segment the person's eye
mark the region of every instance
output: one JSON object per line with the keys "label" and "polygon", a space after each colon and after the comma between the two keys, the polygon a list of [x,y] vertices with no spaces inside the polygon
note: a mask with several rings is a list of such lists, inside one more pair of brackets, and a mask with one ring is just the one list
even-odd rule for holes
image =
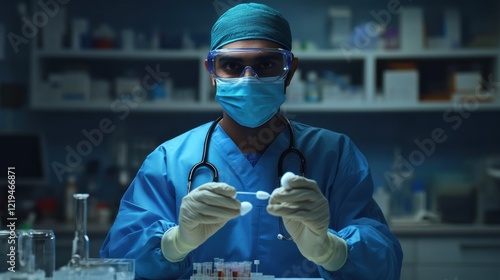
{"label": "person's eye", "polygon": [[262,69],[271,69],[275,67],[276,63],[272,61],[263,61],[259,64],[259,68]]}
{"label": "person's eye", "polygon": [[227,62],[222,65],[222,69],[226,72],[231,73],[235,73],[239,71],[241,71],[242,67],[239,63],[233,62]]}

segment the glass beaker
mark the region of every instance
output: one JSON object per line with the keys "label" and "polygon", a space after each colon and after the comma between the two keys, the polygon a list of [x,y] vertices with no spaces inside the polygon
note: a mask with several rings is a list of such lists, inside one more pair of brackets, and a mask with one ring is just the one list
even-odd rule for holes
{"label": "glass beaker", "polygon": [[53,230],[40,230],[31,230],[32,240],[32,249],[35,257],[34,264],[34,270],[44,270],[46,278],[52,278],[55,270],[55,259],[56,255],[55,248],[55,236]]}
{"label": "glass beaker", "polygon": [[0,252],[3,252],[0,256],[0,273],[7,272],[9,269],[9,267],[14,267],[16,258],[15,247],[11,244],[16,241],[12,241],[15,236],[15,232],[10,230],[0,230]]}
{"label": "glass beaker", "polygon": [[0,233],[0,248],[4,253],[0,259],[6,263],[2,263],[0,273],[0,279],[5,280],[23,279],[36,280],[46,280],[44,271],[36,268],[36,259],[42,259],[42,257],[38,256],[34,250],[34,238],[32,230],[2,230]]}
{"label": "glass beaker", "polygon": [[35,256],[33,250],[33,243],[32,234],[31,230],[17,230],[17,264],[16,271],[30,273],[34,272],[35,268],[34,266],[35,262]]}
{"label": "glass beaker", "polygon": [[75,202],[75,235],[73,240],[72,249],[72,256],[71,263],[77,263],[82,260],[85,260],[89,258],[89,239],[87,235],[87,200],[90,194],[82,194],[78,193],[73,195]]}

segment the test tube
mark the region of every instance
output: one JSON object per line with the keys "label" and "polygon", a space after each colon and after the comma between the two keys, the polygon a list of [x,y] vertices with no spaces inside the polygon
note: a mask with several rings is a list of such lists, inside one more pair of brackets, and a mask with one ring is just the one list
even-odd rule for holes
{"label": "test tube", "polygon": [[234,280],[236,280],[235,278],[239,277],[238,276],[239,271],[238,267],[238,263],[236,262],[231,262],[231,276],[232,276]]}
{"label": "test tube", "polygon": [[200,264],[196,263],[193,263],[193,271],[192,276],[194,276],[194,277],[198,276],[199,271],[198,266]]}
{"label": "test tube", "polygon": [[260,264],[260,260],[254,260],[255,270],[256,273],[258,273],[258,265]]}
{"label": "test tube", "polygon": [[243,277],[248,277],[248,279],[251,275],[251,267],[252,263],[249,261],[244,261],[243,265],[244,267]]}
{"label": "test tube", "polygon": [[203,276],[210,277],[212,277],[212,264],[213,266],[212,262],[203,262]]}
{"label": "test tube", "polygon": [[191,280],[198,280],[203,279],[202,272],[202,264],[200,263],[193,263],[193,278],[192,276]]}
{"label": "test tube", "polygon": [[231,263],[228,262],[224,264],[225,278],[223,279],[227,280],[232,279],[231,276]]}
{"label": "test tube", "polygon": [[219,279],[223,279],[221,278],[224,277],[224,259],[218,258],[214,258],[214,276],[219,277]]}
{"label": "test tube", "polygon": [[75,200],[75,235],[73,240],[72,249],[72,258],[70,262],[72,264],[78,264],[80,261],[89,259],[89,239],[87,235],[87,200],[90,194],[74,194],[73,196]]}

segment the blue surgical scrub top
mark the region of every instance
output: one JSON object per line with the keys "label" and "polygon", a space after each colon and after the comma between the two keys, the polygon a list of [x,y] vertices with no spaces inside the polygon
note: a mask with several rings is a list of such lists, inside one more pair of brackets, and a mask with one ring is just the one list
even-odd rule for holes
{"label": "blue surgical scrub top", "polygon": [[[278,240],[279,219],[266,212],[267,200],[263,201],[249,195],[236,197],[241,201],[250,201],[254,208],[246,215],[233,219],[180,262],[172,263],[166,260],[161,251],[161,238],[166,230],[178,224],[178,215],[182,199],[187,193],[188,174],[193,165],[201,160],[206,134],[211,123],[204,124],[162,144],[147,157],[122,199],[118,214],[102,246],[100,253],[102,258],[132,258],[136,260],[136,277],[140,279],[190,279],[193,262],[211,262],[216,258],[222,258],[226,261],[260,261],[259,272],[279,278],[304,278],[321,277],[325,279],[399,279],[402,262],[402,250],[400,244],[388,227],[381,211],[372,198],[373,184],[366,159],[346,135],[299,123],[292,122],[296,147],[304,154],[306,161],[305,177],[315,180],[330,204],[330,216],[329,231],[345,240],[348,246],[348,259],[340,270],[333,272],[327,271],[304,258],[293,241]],[[265,151],[253,166],[245,156],[245,152],[252,153],[251,146],[271,143],[271,129],[262,129],[260,133],[238,147],[218,124],[211,138],[207,159],[217,167],[221,182],[225,182],[240,191],[266,191],[270,193],[279,185],[278,164],[280,156],[289,146],[289,133],[285,128]],[[195,173],[192,189],[213,180],[211,171],[205,167]],[[296,155],[290,154],[284,160],[283,169],[300,175],[300,160]]]}

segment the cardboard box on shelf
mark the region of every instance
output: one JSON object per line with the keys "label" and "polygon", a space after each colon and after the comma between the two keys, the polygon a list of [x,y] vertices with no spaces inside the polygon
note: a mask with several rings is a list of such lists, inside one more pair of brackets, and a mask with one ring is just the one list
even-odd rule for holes
{"label": "cardboard box on shelf", "polygon": [[419,51],[423,49],[424,43],[424,32],[423,13],[423,9],[418,7],[405,7],[400,16],[399,29],[401,50],[406,51]]}
{"label": "cardboard box on shelf", "polygon": [[467,72],[457,72],[452,75],[450,80],[451,86],[452,101],[454,102],[463,103],[472,102],[474,103],[479,102],[483,102],[488,103],[495,102],[496,98],[495,90],[494,92],[491,88],[485,88],[482,83],[483,79],[480,72],[476,71],[471,71]]}
{"label": "cardboard box on shelf", "polygon": [[383,81],[384,95],[386,100],[391,101],[401,101],[418,102],[419,98],[419,72],[416,70],[388,70],[384,71],[383,77]]}

